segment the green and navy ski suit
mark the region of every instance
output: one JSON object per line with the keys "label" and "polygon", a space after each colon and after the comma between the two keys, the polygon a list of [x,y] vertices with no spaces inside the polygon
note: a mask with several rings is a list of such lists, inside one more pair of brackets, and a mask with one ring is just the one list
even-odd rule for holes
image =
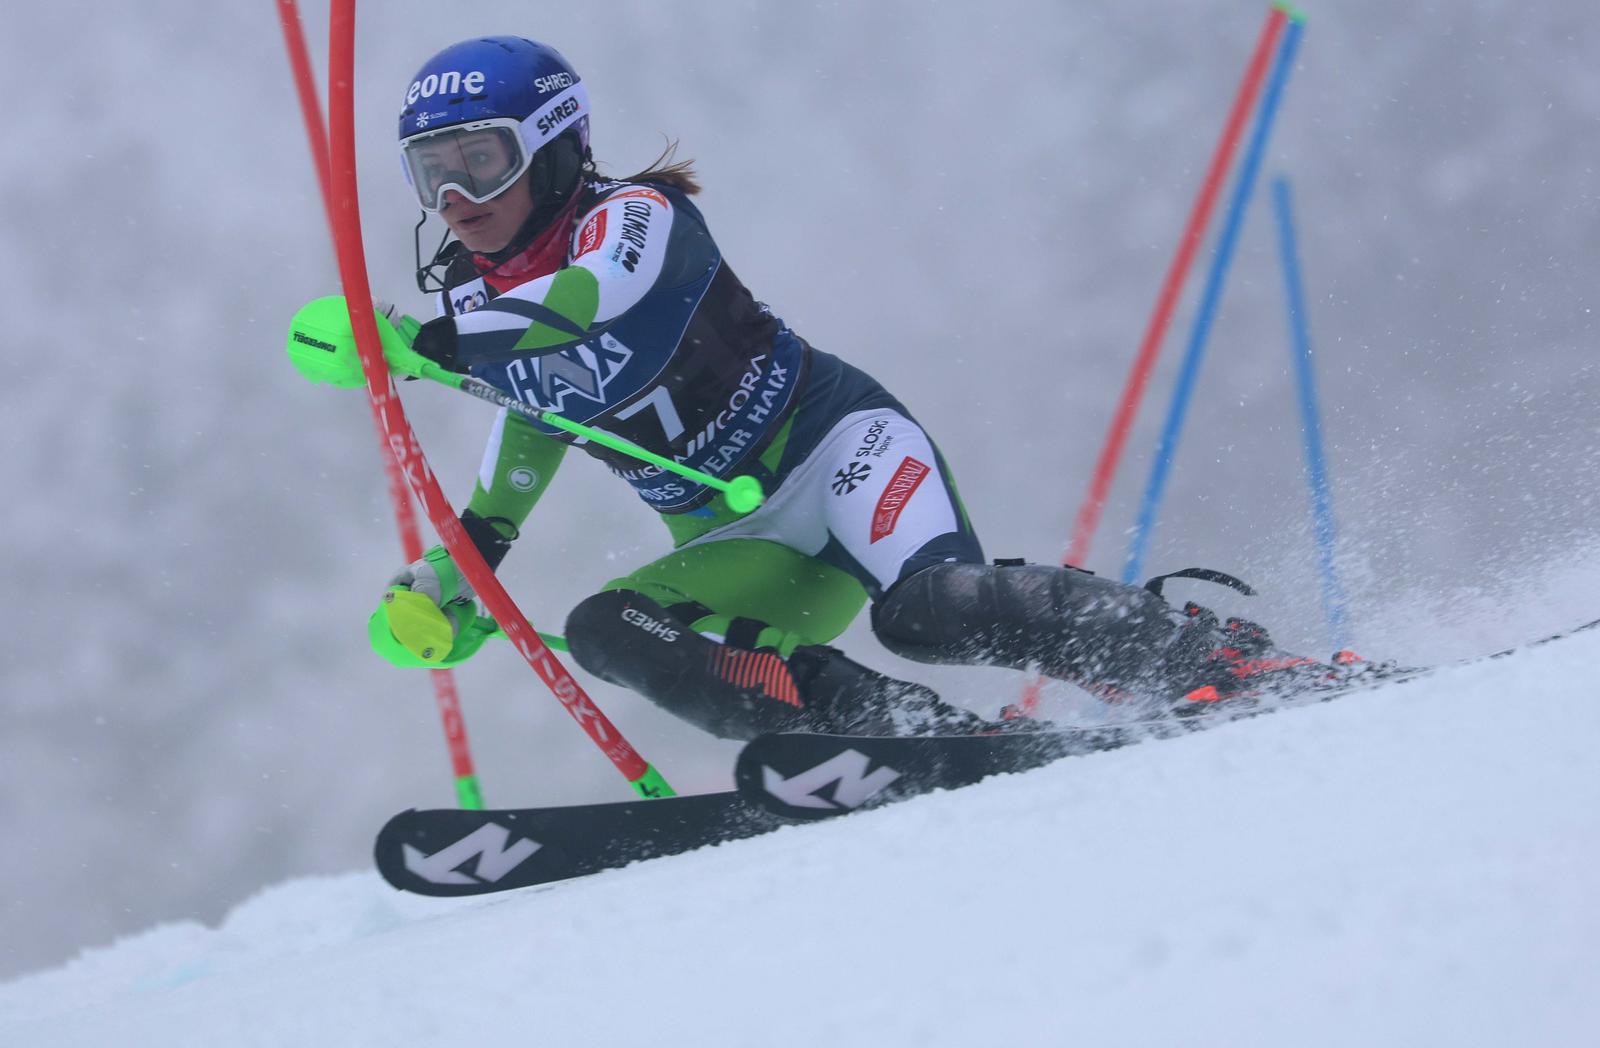
{"label": "green and navy ski suit", "polygon": [[[524,264],[496,267],[462,249],[446,271],[438,319],[423,329],[432,340],[452,342],[453,364],[528,404],[604,430],[713,476],[755,475],[769,495],[761,509],[740,518],[709,488],[586,441],[582,447],[626,482],[669,528],[673,552],[604,587],[637,591],[669,609],[689,609],[696,630],[724,635],[735,619],[764,626],[759,645],[787,653],[795,644],[828,642],[843,631],[866,603],[925,566],[943,562],[982,563],[983,556],[946,465],[931,440],[903,406],[866,373],[810,345],[749,293],[727,264],[698,209],[680,190],[659,183],[591,182],[582,188],[564,264],[587,269],[598,283],[599,303],[592,322],[580,330],[547,302],[557,274]],[[493,426],[468,515],[499,522],[502,536],[522,526],[574,437],[502,409]],[[534,322],[572,331],[571,342],[529,350],[518,345]],[[506,544],[479,542],[495,564]]]}

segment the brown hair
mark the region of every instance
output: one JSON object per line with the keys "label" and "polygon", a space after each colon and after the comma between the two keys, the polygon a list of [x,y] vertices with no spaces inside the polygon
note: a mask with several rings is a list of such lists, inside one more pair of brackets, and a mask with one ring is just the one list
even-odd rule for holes
{"label": "brown hair", "polygon": [[[625,182],[651,181],[666,184],[689,196],[699,192],[701,188],[694,170],[693,160],[673,161],[679,143],[675,140],[670,140],[661,154],[646,169],[617,180]],[[585,162],[585,173],[594,178],[602,177],[592,159]]]}

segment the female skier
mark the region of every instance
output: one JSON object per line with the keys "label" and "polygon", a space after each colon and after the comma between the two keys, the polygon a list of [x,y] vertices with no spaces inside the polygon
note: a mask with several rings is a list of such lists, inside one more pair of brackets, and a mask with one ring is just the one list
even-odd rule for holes
{"label": "female skier", "polygon": [[[1159,589],[1127,586],[1069,568],[986,561],[944,458],[910,412],[869,375],[808,343],[748,292],[726,262],[692,198],[698,188],[690,165],[664,156],[638,176],[611,181],[598,174],[589,149],[589,103],[579,74],[553,48],[513,36],[456,43],[427,61],[408,86],[398,126],[404,169],[424,211],[439,214],[455,238],[419,271],[419,287],[437,294],[439,316],[416,331],[411,350],[454,371],[469,373],[528,404],[589,424],[721,479],[753,474],[770,496],[757,511],[740,517],[711,489],[594,444],[584,446],[660,515],[672,539],[672,553],[606,585],[570,612],[565,635],[577,664],[718,736],[743,739],[771,729],[869,733],[984,730],[991,725],[917,685],[885,677],[828,646],[870,600],[872,629],[885,648],[917,661],[1033,668],[1104,695],[1207,700],[1236,694],[1264,672],[1326,673],[1325,666],[1277,653],[1259,627],[1164,603]],[[492,569],[502,561],[574,438],[500,410],[462,523]],[[435,547],[390,583],[425,595],[445,612],[454,630],[453,648],[429,657],[383,601],[369,624],[374,647],[395,665],[440,667],[466,660],[494,630],[444,548]]]}

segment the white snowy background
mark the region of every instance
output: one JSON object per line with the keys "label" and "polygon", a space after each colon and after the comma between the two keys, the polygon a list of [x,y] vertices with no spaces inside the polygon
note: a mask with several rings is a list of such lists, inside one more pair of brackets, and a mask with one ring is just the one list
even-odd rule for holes
{"label": "white snowy background", "polygon": [[[283,359],[284,323],[300,303],[338,287],[272,4],[151,2],[13,5],[0,14],[0,81],[13,101],[1,171],[8,380],[0,388],[7,653],[0,666],[0,977],[31,971],[164,921],[217,922],[243,900],[288,878],[364,869],[373,831],[396,809],[454,802],[428,681],[388,667],[365,649],[365,618],[399,558],[372,424],[359,394],[303,385]],[[394,0],[363,9],[357,60],[363,210],[373,282],[412,309],[412,207],[392,149],[395,100],[426,55],[471,33],[516,32],[554,42],[590,82],[597,154],[617,174],[644,166],[669,134],[700,164],[709,223],[740,276],[807,338],[882,377],[940,440],[991,555],[1059,556],[1119,389],[1265,9],[1256,2],[1079,7],[1048,3],[470,5],[467,9]],[[1600,18],[1579,5],[1351,2],[1313,9],[1265,172],[1293,179],[1356,647],[1420,662],[1513,642],[1595,613],[1600,374],[1593,343]],[[1263,595],[1238,605],[1296,647],[1325,649],[1271,214],[1255,199],[1150,558],[1151,571],[1205,564],[1244,575]],[[1232,734],[1193,743],[1240,782],[1203,802],[1184,790],[1163,746],[1112,759],[1129,779],[1103,802],[1167,807],[1149,845],[1092,850],[1106,877],[1185,890],[1204,872],[1164,858],[1165,826],[1194,827],[1196,804],[1265,863],[1299,861],[1252,806],[1306,798],[1324,754],[1309,726],[1259,750]],[[510,651],[489,650],[458,673],[473,750],[491,804],[624,799],[627,789]],[[536,625],[558,630],[568,608],[596,586],[665,550],[665,532],[616,480],[572,460],[501,573]],[[938,836],[943,814],[895,830],[900,811],[834,833],[849,856],[805,867],[812,839],[795,832],[750,845],[731,876],[751,909],[726,917],[741,936],[761,934],[757,905],[877,855],[883,877],[917,880],[919,861],[894,835]],[[374,887],[364,879],[289,884],[230,917],[229,927],[257,945],[295,920],[342,942],[360,913],[433,913]],[[732,752],[626,694],[595,684],[594,696],[683,792],[725,786]],[[1194,307],[1195,272],[1089,566],[1115,573]],[[490,408],[438,389],[406,389],[411,415],[452,498],[469,492]],[[965,819],[1058,840],[1064,905],[1093,878],[1054,803],[1030,802],[1033,778],[998,787]],[[913,895],[920,909],[988,913],[1026,929],[1041,886],[1007,884],[1015,856],[1000,852],[959,898]],[[953,698],[991,712],[1020,686],[1007,674],[917,668],[882,654],[859,626],[845,644],[869,663],[939,685]],[[1340,710],[1338,752],[1371,750],[1374,767],[1405,760],[1383,725]],[[1143,940],[1114,926],[1127,888],[1075,904],[1099,920],[1113,969]],[[1530,938],[1528,954],[1554,975],[1594,969],[1594,949]],[[1551,860],[1538,875],[1595,926],[1580,870]],[[557,895],[568,950],[608,888]],[[1266,934],[1273,917],[1245,897],[1224,918],[1234,935]],[[1432,819],[1402,791],[1357,821]],[[208,956],[209,934],[183,924],[161,936],[198,936],[154,957]],[[1417,903],[1412,935],[1448,934],[1455,916]],[[998,1002],[1051,988],[971,974]],[[686,861],[661,899],[715,867],[714,854]],[[1593,782],[1572,754],[1556,801]],[[320,70],[326,8],[305,8]],[[1223,973],[1277,972],[1267,949]],[[1095,981],[1093,943],[1062,979]],[[1377,879],[1391,868],[1381,852],[1349,875]],[[487,921],[527,902],[500,902],[473,911]],[[644,893],[657,870],[616,875]],[[1040,777],[1072,791],[1078,771]],[[1137,916],[1159,936],[1163,910]]]}

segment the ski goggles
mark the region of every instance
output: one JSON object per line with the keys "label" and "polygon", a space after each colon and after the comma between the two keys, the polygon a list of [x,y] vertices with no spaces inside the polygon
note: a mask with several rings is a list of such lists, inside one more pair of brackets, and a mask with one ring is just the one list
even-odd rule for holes
{"label": "ski goggles", "polygon": [[415,189],[422,208],[429,213],[439,212],[445,190],[454,190],[473,203],[484,204],[498,195],[519,178],[531,164],[533,153],[523,138],[522,121],[514,118],[495,118],[457,125],[407,138],[402,144],[403,164],[408,183]]}

